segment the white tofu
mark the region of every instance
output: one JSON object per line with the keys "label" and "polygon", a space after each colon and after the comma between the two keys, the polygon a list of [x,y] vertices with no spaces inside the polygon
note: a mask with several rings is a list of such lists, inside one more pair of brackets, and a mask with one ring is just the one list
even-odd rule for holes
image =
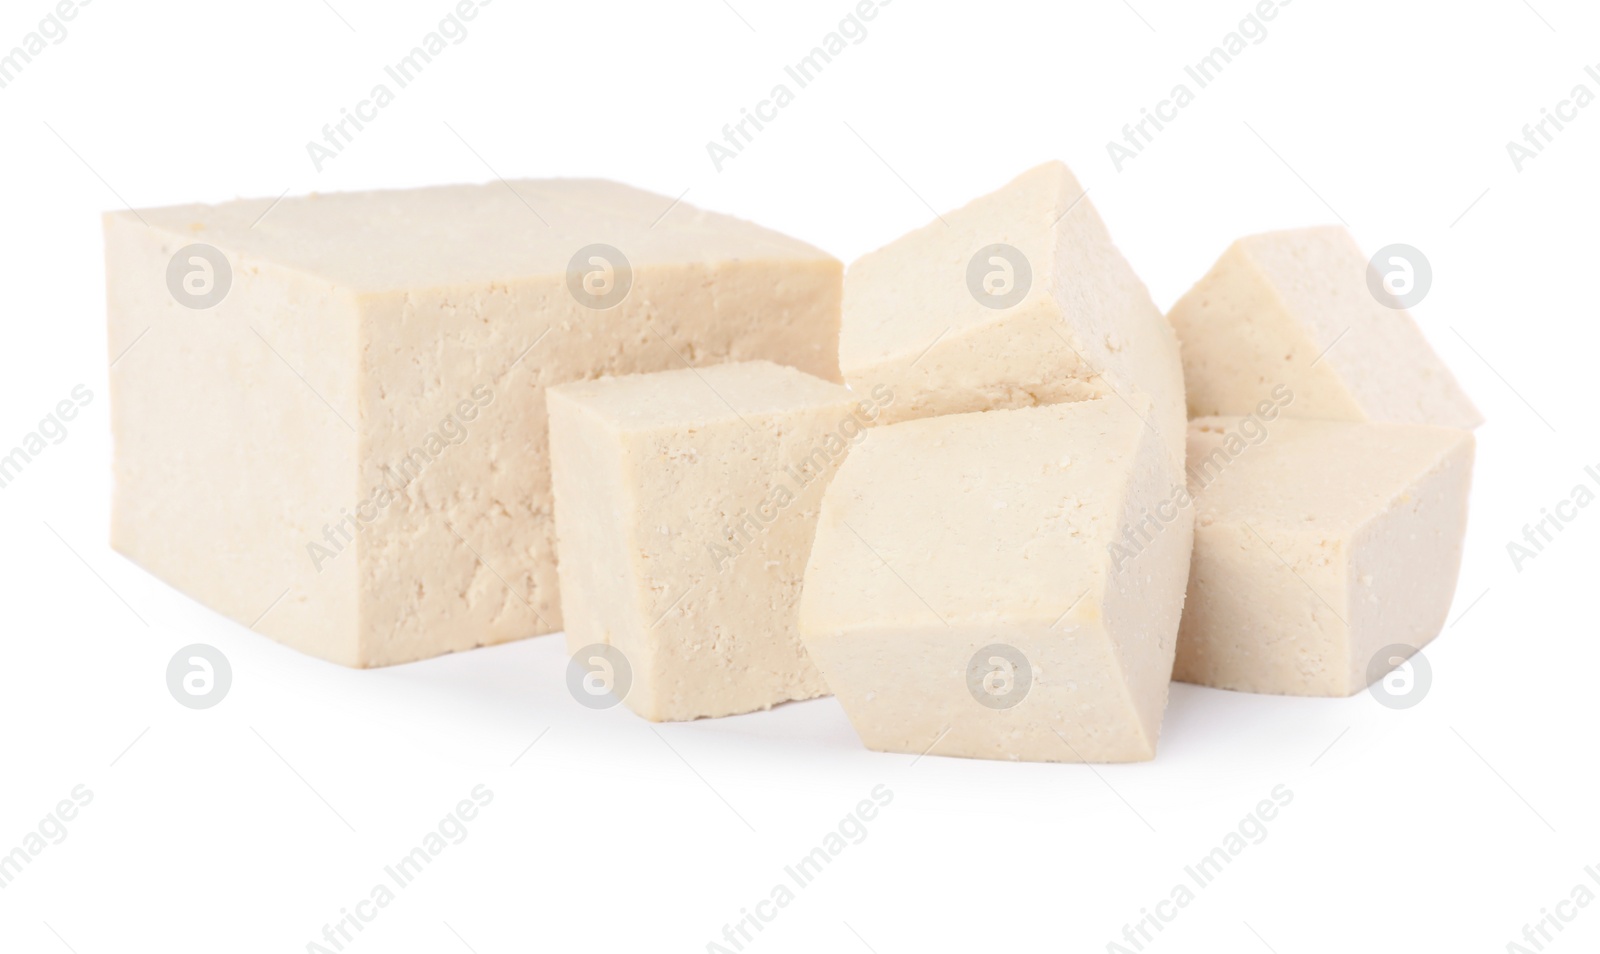
{"label": "white tofu", "polygon": [[1287,387],[1294,397],[1286,413],[1294,417],[1355,421],[1381,421],[1475,428],[1483,419],[1408,313],[1381,303],[1368,285],[1368,261],[1345,228],[1330,226],[1250,236],[1234,243],[1201,281],[1173,306],[1168,316],[1181,341],[1189,416],[1248,415],[1277,388]]}
{"label": "white tofu", "polygon": [[1081,186],[1063,164],[1053,161],[1025,173],[1010,184],[854,262],[846,272],[840,358],[846,380],[858,392],[882,383],[893,387],[898,399],[886,422],[946,414],[1084,400],[1118,393],[1131,402],[1144,398],[1153,404],[1152,424],[1162,433],[1174,461],[1181,462],[1185,416],[1182,371],[1176,337],[1143,285],[1116,247]]}
{"label": "white tofu", "polygon": [[1183,681],[1243,691],[1312,696],[1347,696],[1369,685],[1369,669],[1379,651],[1397,645],[1420,649],[1439,634],[1451,605],[1462,554],[1474,445],[1470,431],[1421,425],[1276,419],[1205,418],[1189,425],[1190,487],[1196,513],[1194,553],[1173,678]]}
{"label": "white tofu", "polygon": [[[762,228],[611,182],[551,180],[318,196],[113,213],[106,217],[110,332],[111,386],[115,481],[111,537],[114,548],[201,602],[304,652],[356,667],[392,664],[561,629],[546,439],[545,387],[596,376],[766,358],[837,381],[836,341],[843,267],[822,251]],[[608,262],[598,243],[619,250],[627,260]]]}
{"label": "white tofu", "polygon": [[[1192,540],[1192,511],[1167,505],[1180,492],[1159,437],[1123,402],[1112,396],[1095,401],[935,417],[873,428],[826,491],[800,603],[800,630],[808,651],[869,749],[1013,760],[1113,762],[1152,759],[1167,697]],[[1123,543],[1148,513],[1161,510],[1164,520],[1130,558]]]}
{"label": "white tofu", "polygon": [[601,643],[619,649],[633,675],[624,702],[653,722],[728,715],[826,694],[826,685],[801,646],[795,607],[824,489],[851,446],[880,412],[877,401],[859,398],[844,387],[764,361],[566,384],[549,391],[550,428],[562,595],[570,651]]}

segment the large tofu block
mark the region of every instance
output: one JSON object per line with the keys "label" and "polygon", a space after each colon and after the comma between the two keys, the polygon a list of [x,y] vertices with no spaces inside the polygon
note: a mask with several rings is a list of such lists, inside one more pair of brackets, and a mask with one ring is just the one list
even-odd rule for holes
{"label": "large tofu block", "polygon": [[[1194,552],[1174,679],[1235,690],[1306,696],[1347,696],[1367,687],[1376,655],[1394,645],[1420,649],[1439,634],[1451,605],[1462,554],[1474,445],[1470,431],[1422,425],[1277,419],[1204,418],[1189,425],[1190,487],[1196,514]],[[1393,656],[1385,652],[1380,671],[1388,672]]]}
{"label": "large tofu block", "polygon": [[1168,317],[1180,338],[1190,417],[1250,414],[1279,387],[1287,387],[1295,397],[1286,413],[1296,417],[1354,421],[1380,421],[1474,428],[1484,419],[1427,342],[1411,314],[1380,302],[1369,285],[1369,262],[1346,229],[1330,226],[1256,235],[1235,241],[1202,280],[1172,307]]}
{"label": "large tofu block", "polygon": [[[1122,400],[1111,399],[936,417],[875,428],[851,454],[826,492],[800,604],[800,628],[807,649],[869,749],[1015,760],[1113,762],[1153,758],[1169,685],[1192,540],[1192,511],[1168,505],[1182,490],[1159,437]],[[1145,534],[1135,556],[1124,543],[1137,525],[1158,509],[1166,522]]]}
{"label": "large tofu block", "polygon": [[854,262],[846,273],[840,359],[846,381],[858,392],[882,383],[893,387],[898,399],[886,422],[944,414],[1078,401],[1119,393],[1125,400],[1149,399],[1152,423],[1162,434],[1175,461],[1181,462],[1185,415],[1182,370],[1176,336],[1121,253],[1076,179],[1062,163],[1051,162],[1029,171],[1002,188]]}
{"label": "large tofu block", "polygon": [[611,182],[553,180],[332,195],[121,212],[106,216],[114,481],[112,546],[195,599],[299,650],[354,667],[392,664],[561,629],[543,397],[549,385],[585,378],[765,357],[837,381],[836,340],[843,267],[821,251],[768,230]]}
{"label": "large tofu block", "polygon": [[549,391],[551,443],[563,603],[570,651],[599,644],[619,649],[632,675],[623,702],[653,722],[741,713],[826,694],[826,685],[803,649],[796,627],[796,605],[824,488],[849,449],[880,412],[876,401],[796,370],[760,361],[566,384]]}

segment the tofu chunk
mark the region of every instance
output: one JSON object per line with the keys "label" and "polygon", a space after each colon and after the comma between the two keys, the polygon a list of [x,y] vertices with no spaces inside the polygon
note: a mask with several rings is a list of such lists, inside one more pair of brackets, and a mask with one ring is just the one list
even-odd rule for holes
{"label": "tofu chunk", "polygon": [[[1159,436],[1144,422],[1149,410],[1109,397],[1092,401],[934,417],[874,428],[846,461],[825,495],[799,607],[800,631],[806,646],[867,747],[883,751],[1031,761],[1116,762],[1152,759],[1167,697],[1192,542],[1192,511],[1175,505],[1184,489]],[[1161,514],[1142,536],[1137,528],[1153,513]]]}
{"label": "tofu chunk", "polygon": [[1168,316],[1181,341],[1189,416],[1248,415],[1277,388],[1287,388],[1294,398],[1286,413],[1293,417],[1423,424],[1472,429],[1484,420],[1443,362],[1437,357],[1409,312],[1386,305],[1375,296],[1368,280],[1369,262],[1346,229],[1331,226],[1256,235],[1235,242],[1201,281],[1173,306]]}
{"label": "tofu chunk", "polygon": [[562,596],[570,651],[601,644],[619,649],[632,675],[623,702],[653,722],[728,715],[826,694],[826,684],[808,658],[796,629],[796,603],[824,489],[848,451],[880,412],[878,405],[840,386],[770,362],[750,362],[566,384],[549,391],[551,442]]}
{"label": "tofu chunk", "polygon": [[[1196,513],[1194,552],[1174,674],[1181,681],[1242,691],[1309,696],[1348,696],[1368,686],[1375,657],[1393,646],[1421,649],[1440,633],[1452,601],[1462,554],[1475,441],[1470,431],[1422,425],[1252,418],[1200,418],[1189,425],[1189,485]],[[1379,675],[1392,669],[1391,653],[1384,652]]]}
{"label": "tofu chunk", "polygon": [[394,664],[561,629],[546,431],[545,388],[597,376],[768,358],[835,381],[842,265],[811,246],[756,226],[612,182],[552,180],[314,196],[112,213],[105,218],[115,484],[110,541],[117,550],[207,606],[306,653],[351,666]]}
{"label": "tofu chunk", "polygon": [[859,391],[886,383],[899,397],[886,422],[946,414],[1096,399],[1116,394],[1129,401],[1148,400],[1151,422],[1164,438],[1173,460],[1181,465],[1185,416],[1182,368],[1175,336],[1066,165],[1053,161],[1023,174],[1010,184],[854,262],[846,273],[840,352],[846,382]]}

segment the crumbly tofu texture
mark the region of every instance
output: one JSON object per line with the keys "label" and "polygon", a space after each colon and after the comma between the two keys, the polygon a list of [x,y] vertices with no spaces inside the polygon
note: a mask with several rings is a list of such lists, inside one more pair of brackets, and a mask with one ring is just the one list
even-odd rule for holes
{"label": "crumbly tofu texture", "polygon": [[766,361],[567,384],[549,391],[551,442],[562,591],[569,650],[605,643],[622,651],[634,676],[623,702],[653,722],[730,715],[826,694],[827,686],[805,652],[796,629],[796,606],[824,488],[853,442],[860,439],[877,409],[841,386]]}
{"label": "crumbly tofu texture", "polygon": [[[1079,183],[1063,163],[1051,162],[1024,173],[1010,184],[852,263],[846,275],[839,359],[847,382],[858,391],[880,384],[892,386],[900,397],[888,422],[945,414],[1086,400],[1119,393],[1130,399],[1149,399],[1154,421],[1175,461],[1182,462],[1185,419],[1184,386],[1176,336],[1121,253]],[[1010,245],[1025,257],[1032,275],[1027,294],[1008,308],[992,308],[969,287],[969,262],[993,245]]]}
{"label": "crumbly tofu texture", "polygon": [[1440,633],[1452,601],[1461,560],[1474,451],[1471,431],[1422,425],[1334,422],[1281,418],[1265,425],[1236,418],[1205,418],[1189,425],[1190,487],[1196,514],[1194,552],[1174,674],[1176,680],[1235,690],[1305,696],[1347,696],[1366,688],[1371,660],[1381,650],[1397,644],[1421,649]]}
{"label": "crumbly tofu texture", "polygon": [[[351,666],[388,665],[561,629],[546,431],[545,388],[598,376],[769,358],[835,382],[842,265],[818,249],[763,228],[619,184],[593,180],[549,180],[317,196],[112,213],[106,216],[110,352],[115,484],[111,536],[114,548],[208,606],[299,650]],[[606,311],[585,306],[569,290],[566,269],[578,250],[599,242],[620,249],[632,265],[632,290]],[[179,250],[197,242],[221,250],[233,279],[226,299],[204,311],[181,306],[167,287],[168,264]]]}
{"label": "crumbly tofu texture", "polygon": [[1376,299],[1367,285],[1368,261],[1346,228],[1330,226],[1255,235],[1235,242],[1195,287],[1174,305],[1168,316],[1181,341],[1190,417],[1248,414],[1278,386],[1288,386],[1295,394],[1290,416],[1334,420],[1412,423],[1471,429],[1482,423],[1482,417],[1406,311],[1387,307]]}
{"label": "crumbly tofu texture", "polygon": [[[1153,758],[1169,685],[1192,539],[1192,511],[1177,509],[1132,559],[1114,560],[1112,550],[1148,512],[1181,491],[1160,438],[1133,409],[1113,397],[1094,401],[936,417],[874,428],[847,460],[825,495],[800,604],[800,629],[806,645],[866,746],[875,750],[1013,760],[1114,762]],[[1021,701],[1002,709],[980,704],[967,679],[977,651],[994,643],[1014,647],[1027,661],[1033,684]]]}

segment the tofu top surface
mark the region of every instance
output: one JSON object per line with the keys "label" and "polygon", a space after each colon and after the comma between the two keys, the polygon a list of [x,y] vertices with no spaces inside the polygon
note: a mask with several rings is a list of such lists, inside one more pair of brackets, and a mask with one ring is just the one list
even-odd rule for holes
{"label": "tofu top surface", "polygon": [[1004,313],[980,304],[967,286],[967,268],[972,255],[993,244],[1011,244],[1028,259],[1032,273],[1031,290],[1015,308],[1055,292],[1051,285],[1058,227],[1067,210],[1083,199],[1083,191],[1065,164],[1054,160],[1027,171],[997,191],[981,197],[851,264],[846,275],[841,360],[846,367],[865,365],[898,354],[914,355],[928,347],[942,332],[955,333],[998,320]]}
{"label": "tofu top surface", "polygon": [[1239,239],[1237,244],[1258,267],[1295,314],[1312,317],[1353,308],[1381,315],[1390,312],[1372,297],[1366,285],[1367,259],[1352,235],[1342,226],[1325,225],[1255,234]]}
{"label": "tofu top surface", "polygon": [[257,258],[319,277],[360,294],[503,282],[526,278],[564,275],[574,254],[586,245],[604,243],[620,249],[634,269],[737,260],[834,260],[822,250],[760,226],[619,183],[592,179],[548,179],[382,191],[317,194],[282,199],[240,200],[218,205],[188,205],[108,213],[107,218],[142,227],[144,223],[194,243],[204,243],[247,258]]}
{"label": "tofu top surface", "polygon": [[821,628],[900,619],[939,621],[928,611],[932,606],[944,620],[990,620],[1012,615],[1050,622],[1112,573],[1107,543],[1124,532],[1121,522],[1142,441],[1154,441],[1139,416],[1117,398],[940,416],[872,428],[845,460],[825,499],[802,604],[804,614]]}
{"label": "tofu top surface", "polygon": [[[1354,322],[1372,326],[1395,325],[1396,311],[1381,304],[1373,296],[1367,284],[1369,261],[1352,235],[1343,226],[1320,226],[1262,233],[1242,238],[1234,244],[1250,261],[1283,302],[1289,312],[1316,332],[1318,341],[1330,341]],[[1330,351],[1329,360],[1339,357]]]}
{"label": "tofu top surface", "polygon": [[1190,422],[1188,437],[1189,484],[1201,525],[1209,518],[1263,525],[1302,527],[1318,531],[1355,529],[1405,496],[1419,479],[1455,454],[1470,453],[1475,445],[1471,431],[1420,424],[1340,422],[1280,417],[1270,422],[1234,417],[1206,417]]}
{"label": "tofu top surface", "polygon": [[[1378,420],[1417,421],[1460,427],[1477,427],[1484,419],[1429,344],[1412,316],[1405,309],[1392,309],[1376,299],[1368,285],[1369,259],[1346,227],[1332,225],[1257,234],[1238,240],[1230,252],[1241,253],[1260,274],[1287,309],[1316,342],[1329,342],[1322,358],[1348,386],[1365,396],[1368,412]],[[1344,338],[1350,339],[1336,347],[1332,343]]]}
{"label": "tofu top surface", "polygon": [[849,389],[802,372],[797,369],[767,361],[751,361],[573,382],[550,389],[551,401],[567,401],[581,406],[620,431],[650,431],[674,427],[694,427],[832,405],[853,405],[858,398]]}

